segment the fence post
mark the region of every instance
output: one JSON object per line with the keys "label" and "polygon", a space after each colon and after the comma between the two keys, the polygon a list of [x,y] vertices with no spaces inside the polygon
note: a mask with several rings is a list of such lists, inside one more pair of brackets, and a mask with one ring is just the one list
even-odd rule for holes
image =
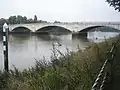
{"label": "fence post", "polygon": [[3,26],[3,46],[4,60],[4,70],[8,72],[9,68],[8,63],[8,25],[5,23]]}

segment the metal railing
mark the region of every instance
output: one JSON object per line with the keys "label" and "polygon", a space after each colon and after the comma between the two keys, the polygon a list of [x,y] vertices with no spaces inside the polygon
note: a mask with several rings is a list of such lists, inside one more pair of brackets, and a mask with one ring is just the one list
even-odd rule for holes
{"label": "metal railing", "polygon": [[110,82],[111,78],[111,69],[112,71],[111,67],[112,68],[111,64],[114,57],[114,53],[113,53],[116,47],[115,44],[108,53],[108,56],[103,65],[94,83],[91,90],[106,90],[106,89],[108,86]]}

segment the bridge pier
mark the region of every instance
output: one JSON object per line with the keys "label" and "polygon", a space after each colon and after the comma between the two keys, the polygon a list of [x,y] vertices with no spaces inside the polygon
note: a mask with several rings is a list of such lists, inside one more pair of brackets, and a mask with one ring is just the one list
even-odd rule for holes
{"label": "bridge pier", "polygon": [[74,33],[73,32],[72,37],[78,37],[87,38],[87,32],[79,32],[78,33]]}
{"label": "bridge pier", "polygon": [[81,32],[83,33],[79,32],[79,36],[83,37],[87,37],[87,32]]}

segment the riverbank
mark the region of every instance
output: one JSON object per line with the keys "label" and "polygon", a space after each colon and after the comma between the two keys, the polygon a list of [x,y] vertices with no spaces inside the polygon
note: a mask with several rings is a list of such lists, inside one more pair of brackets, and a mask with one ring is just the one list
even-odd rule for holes
{"label": "riverbank", "polygon": [[3,90],[90,90],[95,79],[106,57],[107,52],[111,49],[112,45],[117,42],[120,37],[114,37],[116,38],[112,38],[98,44],[96,44],[94,43],[87,47],[84,51],[78,48],[78,51],[76,52],[70,52],[67,48],[67,52],[65,55],[63,54],[58,50],[57,50],[61,55],[60,59],[59,57],[58,59],[57,56],[54,51],[55,51],[53,48],[53,55],[54,55],[51,59],[52,62],[46,63],[44,59],[42,60],[44,61],[36,61],[36,65],[28,70],[19,71],[19,70],[15,68],[15,70],[10,70],[9,74],[6,74],[2,72],[0,74],[0,89]]}

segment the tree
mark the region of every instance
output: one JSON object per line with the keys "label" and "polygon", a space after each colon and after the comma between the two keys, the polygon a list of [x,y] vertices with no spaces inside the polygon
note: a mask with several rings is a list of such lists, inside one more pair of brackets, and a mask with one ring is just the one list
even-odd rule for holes
{"label": "tree", "polygon": [[37,23],[39,22],[44,23],[48,21],[37,20],[37,16],[35,15],[34,14],[34,19],[30,18],[28,18],[25,16],[18,15],[16,16],[10,16],[8,20],[7,20],[9,24],[19,24],[32,23]]}
{"label": "tree", "polygon": [[10,16],[8,20],[9,24],[17,24],[17,17],[15,16]]}
{"label": "tree", "polygon": [[19,24],[23,23],[23,17],[19,15],[18,15],[16,19],[17,19],[17,24]]}
{"label": "tree", "polygon": [[60,21],[54,21],[54,23],[60,23]]}
{"label": "tree", "polygon": [[35,24],[37,21],[37,17],[38,16],[34,15],[34,20]]}
{"label": "tree", "polygon": [[120,0],[106,0],[106,3],[107,1],[109,5],[110,3],[110,6],[114,7],[116,11],[117,9],[120,13]]}
{"label": "tree", "polygon": [[30,23],[33,23],[35,21],[31,18],[27,20],[29,24]]}
{"label": "tree", "polygon": [[7,20],[3,18],[0,18],[0,26],[2,26],[6,21],[7,23]]}
{"label": "tree", "polygon": [[27,17],[25,15],[23,18],[23,23],[27,23]]}

